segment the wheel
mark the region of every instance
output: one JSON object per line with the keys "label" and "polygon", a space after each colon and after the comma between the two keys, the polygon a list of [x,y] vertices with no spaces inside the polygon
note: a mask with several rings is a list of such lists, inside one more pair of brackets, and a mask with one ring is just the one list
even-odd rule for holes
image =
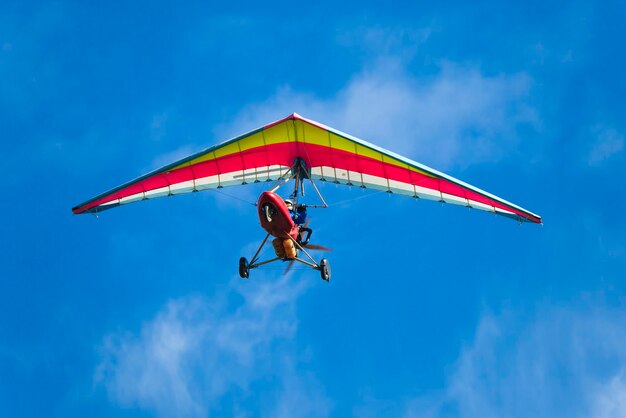
{"label": "wheel", "polygon": [[267,222],[271,223],[273,221],[273,217],[276,213],[276,210],[273,205],[267,203],[263,205],[262,210]]}
{"label": "wheel", "polygon": [[249,276],[249,265],[247,260],[245,257],[241,257],[239,261],[239,274],[241,278],[248,278]]}
{"label": "wheel", "polygon": [[330,280],[331,274],[331,270],[329,261],[326,259],[322,259],[319,264],[321,277],[322,279],[328,282]]}

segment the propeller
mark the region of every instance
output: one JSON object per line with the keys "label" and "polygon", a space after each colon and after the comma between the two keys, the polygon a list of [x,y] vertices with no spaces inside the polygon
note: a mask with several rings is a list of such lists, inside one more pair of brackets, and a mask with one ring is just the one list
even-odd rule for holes
{"label": "propeller", "polygon": [[328,252],[332,252],[333,250],[330,248],[324,246],[313,244],[308,244],[304,246],[304,248],[314,250],[316,250]]}
{"label": "propeller", "polygon": [[285,269],[283,273],[283,275],[287,275],[288,271],[289,272],[293,265],[295,261],[296,260],[290,260],[290,261]]}
{"label": "propeller", "polygon": [[[315,244],[307,244],[302,247],[310,250],[315,250],[328,252],[332,252],[332,249],[327,247]],[[283,273],[284,276],[290,271],[295,261],[296,260],[290,260],[288,264]],[[303,228],[307,228],[312,218],[308,217],[302,227]],[[300,233],[300,240],[304,239],[304,231]]]}

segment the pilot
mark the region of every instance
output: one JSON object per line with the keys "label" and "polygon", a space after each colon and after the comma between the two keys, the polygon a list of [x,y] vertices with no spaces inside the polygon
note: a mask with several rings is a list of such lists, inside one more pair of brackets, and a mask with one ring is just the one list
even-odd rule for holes
{"label": "pilot", "polygon": [[292,201],[286,198],[285,203],[290,213],[292,219],[296,225],[302,225],[306,222],[307,214],[306,209],[306,205],[294,205]]}

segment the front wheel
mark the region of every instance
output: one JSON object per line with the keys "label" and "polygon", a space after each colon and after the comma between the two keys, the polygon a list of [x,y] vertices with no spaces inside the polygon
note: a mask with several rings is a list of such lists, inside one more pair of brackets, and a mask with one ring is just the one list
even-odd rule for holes
{"label": "front wheel", "polygon": [[249,276],[249,265],[247,260],[245,257],[241,257],[239,261],[239,274],[241,278],[248,278]]}
{"label": "front wheel", "polygon": [[326,259],[322,259],[319,264],[321,277],[322,279],[328,282],[330,280],[331,274],[331,270],[329,261]]}

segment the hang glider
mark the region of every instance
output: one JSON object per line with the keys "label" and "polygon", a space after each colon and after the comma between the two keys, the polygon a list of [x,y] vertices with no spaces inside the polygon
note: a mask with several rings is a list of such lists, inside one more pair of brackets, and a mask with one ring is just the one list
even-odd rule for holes
{"label": "hang glider", "polygon": [[306,168],[308,177],[315,181],[323,181],[369,189],[379,190],[411,197],[463,206],[490,212],[523,222],[542,223],[540,216],[498,197],[417,162],[294,113],[290,116],[209,148],[149,173],[95,197],[73,208],[73,214],[95,213],[137,201],[173,195],[254,183],[280,180],[288,171],[292,170],[296,161]]}

